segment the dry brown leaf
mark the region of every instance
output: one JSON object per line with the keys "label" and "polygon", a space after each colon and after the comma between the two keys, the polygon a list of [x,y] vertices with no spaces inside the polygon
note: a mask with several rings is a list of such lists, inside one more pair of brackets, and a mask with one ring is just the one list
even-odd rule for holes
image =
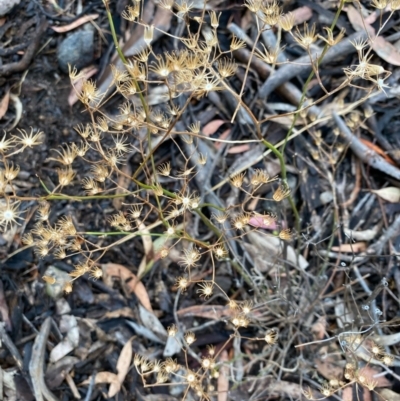
{"label": "dry brown leaf", "polygon": [[135,319],[136,317],[131,307],[124,307],[123,308],[112,311],[106,312],[102,317],[102,319],[106,319],[125,318]]}
{"label": "dry brown leaf", "polygon": [[221,126],[227,122],[228,121],[218,119],[216,120],[214,120],[205,125],[202,129],[202,133],[207,136],[213,135]]}
{"label": "dry brown leaf", "polygon": [[312,331],[314,341],[317,340],[321,340],[325,337],[327,324],[326,318],[322,316],[313,324],[311,328],[311,333]]}
{"label": "dry brown leaf", "polygon": [[[364,388],[357,384],[353,384],[353,385],[345,387],[343,390],[342,395],[342,401],[357,401],[361,400],[366,401],[372,401],[371,395],[370,391],[366,388]],[[358,390],[357,395],[358,393],[358,397],[353,398],[353,386],[357,386],[356,389]]]}
{"label": "dry brown leaf", "polygon": [[[172,17],[172,13],[160,7],[155,8],[155,4],[154,1],[147,1],[142,14],[141,15],[142,24],[137,24],[133,30],[132,34],[123,46],[122,51],[126,57],[130,57],[139,53],[142,49],[147,47],[147,46],[144,40],[144,26],[150,24],[155,26],[153,39],[153,43],[166,32],[170,31],[169,30]],[[113,88],[113,77],[111,67],[108,65],[98,83],[98,89],[100,93],[106,93]],[[114,64],[116,68],[121,70],[124,68],[116,52],[111,64]]]}
{"label": "dry brown leaf", "polygon": [[134,293],[142,305],[148,310],[153,312],[150,301],[149,296],[145,287],[141,281],[137,277],[137,276],[124,266],[119,264],[111,263],[101,265],[103,272],[105,282],[107,283],[107,278],[109,286],[111,284],[108,278],[115,277],[119,277],[124,283],[129,290]]}
{"label": "dry brown leaf", "polygon": [[342,359],[340,355],[339,355],[335,346],[333,347],[323,346],[325,347],[320,348],[314,359],[314,362],[318,372],[324,377],[328,380],[334,379],[343,376],[343,366],[341,365]]}
{"label": "dry brown leaf", "polygon": [[12,130],[15,126],[16,127],[20,120],[22,115],[23,110],[23,106],[21,101],[17,95],[10,93],[10,99],[14,104],[15,114],[15,118],[13,123],[8,129],[8,130]]}
{"label": "dry brown leaf", "polygon": [[118,393],[123,382],[129,370],[132,359],[133,352],[132,351],[132,347],[131,340],[129,340],[122,349],[117,362],[116,368],[117,372],[117,376],[119,383],[117,386],[114,382],[110,384],[108,395],[110,398],[114,396]]}
{"label": "dry brown leaf", "polygon": [[367,249],[368,245],[366,242],[356,242],[358,243],[348,244],[340,244],[342,245],[331,247],[332,251],[337,252],[354,253],[358,253],[363,252]]}
{"label": "dry brown leaf", "polygon": [[380,395],[379,399],[390,401],[400,401],[400,394],[393,391],[389,389],[384,388],[382,389],[378,389],[376,390],[379,395]]}
{"label": "dry brown leaf", "polygon": [[[218,382],[218,401],[227,401],[228,397],[229,385],[229,368],[227,364],[226,363],[221,365],[221,367],[219,371]],[[228,362],[228,352],[225,350],[223,350],[220,355],[220,362]]]}
{"label": "dry brown leaf", "polygon": [[53,26],[51,27],[54,31],[58,33],[62,33],[70,31],[90,21],[97,19],[99,16],[99,14],[90,14],[88,15],[82,16],[82,17],[67,25],[61,26]]}
{"label": "dry brown leaf", "polygon": [[10,96],[10,90],[7,90],[3,98],[1,99],[0,104],[0,119],[4,118],[3,117],[6,113],[8,109],[9,102]]}
{"label": "dry brown leaf", "polygon": [[358,10],[352,6],[347,6],[347,13],[349,20],[353,27],[357,31],[364,31],[366,30],[372,39],[372,47],[378,56],[387,62],[391,64],[396,66],[400,66],[400,51],[396,49],[397,48],[380,36],[376,37],[376,33],[374,28],[369,24],[375,22],[373,15],[379,15],[374,13],[366,19],[363,20]]}
{"label": "dry brown leaf", "polygon": [[[219,137],[218,139],[225,140],[227,139],[231,131],[231,128],[229,128],[223,132]],[[222,145],[222,143],[220,143],[216,142],[215,144],[215,148],[219,149]]]}
{"label": "dry brown leaf", "polygon": [[242,144],[244,145],[238,145],[231,148],[228,151],[229,154],[234,154],[243,153],[249,150],[250,148],[251,147],[247,144]]}
{"label": "dry brown leaf", "polygon": [[390,387],[391,385],[390,381],[384,376],[377,376],[381,371],[371,366],[365,366],[359,370],[359,374],[365,376],[368,381],[373,381],[377,383],[376,387]]}
{"label": "dry brown leaf", "polygon": [[371,191],[383,199],[387,201],[392,203],[396,203],[400,202],[400,188],[394,187],[388,187],[377,190],[373,190]]}
{"label": "dry brown leaf", "polygon": [[311,19],[312,15],[312,11],[310,7],[304,6],[302,7],[300,7],[292,11],[292,12],[294,15],[294,20],[295,20],[294,24],[297,25],[301,24]]}
{"label": "dry brown leaf", "polygon": [[376,54],[385,61],[391,64],[396,66],[400,66],[400,51],[394,46],[390,43],[386,41],[383,37],[379,36],[373,39],[372,47]]}
{"label": "dry brown leaf", "polygon": [[[112,383],[118,386],[119,384],[118,376],[115,374],[110,372],[102,371],[103,372],[98,372],[95,377],[95,384],[104,384],[102,383],[108,384],[112,384]],[[90,384],[91,380],[91,376],[89,378],[81,383],[81,385],[86,385]]]}
{"label": "dry brown leaf", "polygon": [[375,32],[374,28],[367,24],[365,22],[361,16],[359,11],[354,7],[350,5],[348,5],[346,11],[347,11],[347,15],[350,22],[355,31],[363,31],[367,30],[367,31],[371,37],[375,37]]}

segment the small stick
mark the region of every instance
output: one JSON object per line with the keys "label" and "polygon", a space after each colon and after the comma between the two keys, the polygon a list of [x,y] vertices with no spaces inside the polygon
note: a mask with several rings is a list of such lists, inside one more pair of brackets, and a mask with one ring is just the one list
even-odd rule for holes
{"label": "small stick", "polygon": [[400,170],[394,166],[389,163],[375,152],[370,149],[352,133],[343,120],[336,112],[332,113],[333,118],[340,130],[343,136],[356,156],[361,160],[370,166],[380,171],[385,173],[398,180],[400,180]]}

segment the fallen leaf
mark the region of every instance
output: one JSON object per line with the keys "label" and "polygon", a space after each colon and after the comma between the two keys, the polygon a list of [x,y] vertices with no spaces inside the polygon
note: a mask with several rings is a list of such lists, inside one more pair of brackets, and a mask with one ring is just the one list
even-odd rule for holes
{"label": "fallen leaf", "polygon": [[343,376],[343,367],[341,363],[342,359],[340,354],[337,351],[339,350],[335,347],[322,346],[318,351],[314,359],[314,363],[318,373],[324,377],[328,380],[334,379]]}
{"label": "fallen leaf", "polygon": [[[111,263],[101,265],[103,271],[104,277],[105,282],[107,282],[107,278],[115,277],[119,277],[121,281],[123,281],[129,290],[134,293],[140,302],[148,311],[152,312],[152,309],[150,301],[149,296],[145,287],[141,281],[137,277],[137,276],[124,266],[119,264]],[[109,281],[108,284],[112,284]]]}
{"label": "fallen leaf", "polygon": [[309,265],[305,258],[301,254],[297,255],[293,247],[284,243],[280,238],[268,234],[255,231],[251,231],[246,235],[250,242],[244,244],[247,251],[251,252],[251,256],[257,261],[258,268],[261,272],[272,271],[271,268],[277,265],[277,264],[282,257],[284,249],[286,253],[286,260],[294,266],[298,266],[301,270],[305,270]]}
{"label": "fallen leaf", "polygon": [[166,330],[157,317],[155,316],[153,312],[150,312],[140,305],[139,306],[139,315],[143,326],[150,330],[155,334],[162,340],[166,340],[168,336],[168,334]]}
{"label": "fallen leaf", "polygon": [[51,27],[54,31],[58,33],[62,33],[70,31],[90,21],[97,19],[99,16],[99,14],[90,14],[81,17],[71,23],[67,25],[61,26],[53,26]]}
{"label": "fallen leaf", "polygon": [[[223,132],[219,137],[218,139],[225,140],[227,139],[231,131],[231,128],[229,128]],[[215,143],[215,148],[219,149],[223,144],[223,143],[219,142],[221,143],[216,142],[218,143]]]}
{"label": "fallen leaf", "polygon": [[384,388],[382,389],[374,390],[380,395],[379,399],[390,401],[400,401],[400,394],[395,392],[394,391],[389,389]]}
{"label": "fallen leaf", "polygon": [[22,103],[18,96],[11,93],[10,94],[10,99],[14,104],[15,114],[15,118],[13,123],[8,129],[9,131],[13,129],[18,124],[20,120],[22,115],[23,107]]}
{"label": "fallen leaf", "polygon": [[400,51],[396,49],[397,48],[388,42],[381,36],[376,36],[375,29],[371,25],[375,20],[378,14],[374,13],[368,17],[363,20],[358,10],[352,6],[347,6],[347,15],[351,24],[356,31],[367,31],[372,40],[371,46],[378,56],[387,62],[391,64],[396,66],[400,66]]}
{"label": "fallen leaf", "polygon": [[[118,376],[115,374],[110,372],[102,371],[103,372],[98,372],[95,377],[95,384],[103,384],[103,383],[107,384],[111,384],[113,383],[118,386],[119,384]],[[92,376],[91,378],[90,376],[87,380],[83,381],[80,385],[86,385],[90,384]]]}
{"label": "fallen leaf", "polygon": [[244,145],[238,145],[231,148],[228,151],[229,154],[234,154],[243,153],[249,150],[250,148],[251,147],[247,144],[242,144]]}
{"label": "fallen leaf", "polygon": [[[165,34],[163,33],[169,31],[172,15],[172,13],[160,7],[155,7],[154,1],[148,1],[145,6],[141,15],[141,20],[142,24],[134,24],[136,25],[130,37],[123,46],[122,51],[126,57],[131,57],[139,53],[142,49],[147,47],[147,46],[144,40],[144,26],[151,24],[155,27],[154,31],[153,42]],[[98,83],[98,89],[100,93],[108,93],[114,88],[112,71],[109,65],[105,70]],[[116,51],[115,54],[110,65],[113,63],[118,70],[124,68],[123,63],[119,59]]]}
{"label": "fallen leaf", "polygon": [[367,31],[371,37],[375,37],[375,32],[374,28],[367,24],[365,22],[360,14],[360,12],[354,7],[350,5],[348,5],[346,11],[347,11],[347,15],[350,22],[355,31],[363,31],[367,30]]}
{"label": "fallen leaf", "polygon": [[7,90],[3,98],[1,99],[0,104],[0,119],[2,119],[6,112],[7,112],[9,103],[10,96],[10,92],[11,91]]}
{"label": "fallen leaf", "polygon": [[378,375],[382,372],[380,370],[376,369],[371,366],[365,366],[359,370],[359,375],[363,375],[369,381],[373,381],[377,383],[376,387],[389,387],[392,385],[390,381],[385,377],[387,376]]}
{"label": "fallen leaf", "polygon": [[358,243],[348,244],[342,244],[338,246],[333,246],[331,249],[336,252],[354,253],[358,253],[363,252],[367,249],[367,243],[365,242],[356,242]]}
{"label": "fallen leaf", "polygon": [[376,54],[385,61],[391,64],[396,66],[400,66],[400,51],[393,45],[380,36],[373,38],[372,47]]}
{"label": "fallen leaf", "polygon": [[207,136],[211,136],[224,124],[228,122],[224,120],[216,119],[218,120],[214,120],[205,125],[202,129],[202,133]]}
{"label": "fallen leaf", "polygon": [[326,331],[327,323],[326,318],[322,316],[313,324],[311,328],[311,333],[312,331],[314,341],[317,340],[322,340],[325,336],[327,332]]}
{"label": "fallen leaf", "polygon": [[292,13],[294,16],[294,25],[298,25],[303,23],[311,19],[312,15],[312,11],[310,7],[304,6],[302,7],[300,7],[292,11]]}
{"label": "fallen leaf", "polygon": [[129,370],[132,359],[132,346],[130,339],[124,346],[121,351],[117,363],[116,367],[117,373],[117,377],[120,385],[116,385],[114,382],[110,384],[108,395],[109,398],[114,397],[118,393],[123,382]]}
{"label": "fallen leaf", "polygon": [[123,308],[112,311],[107,312],[102,316],[102,320],[107,319],[123,318],[127,318],[134,319],[135,317],[134,311],[129,307],[123,307]]}
{"label": "fallen leaf", "polygon": [[371,191],[383,199],[387,201],[392,203],[396,203],[400,202],[400,188],[396,187],[388,187],[377,190],[373,190]]}
{"label": "fallen leaf", "polygon": [[360,139],[361,143],[362,142],[368,147],[377,153],[381,156],[389,163],[395,166],[396,166],[396,164],[380,147],[373,143],[365,139],[361,138]]}
{"label": "fallen leaf", "polygon": [[255,216],[251,217],[248,224],[253,227],[265,229],[274,230],[278,228],[277,224],[275,220],[271,219],[271,224],[268,225],[264,224],[264,219],[266,219],[262,216]]}

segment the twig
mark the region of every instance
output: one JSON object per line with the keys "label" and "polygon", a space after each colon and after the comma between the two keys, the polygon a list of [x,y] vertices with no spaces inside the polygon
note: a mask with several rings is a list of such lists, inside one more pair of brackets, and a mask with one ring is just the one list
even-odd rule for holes
{"label": "twig", "polygon": [[88,389],[86,396],[84,401],[90,401],[93,391],[95,383],[96,373],[97,372],[94,372],[91,377],[91,378]]}
{"label": "twig", "polygon": [[400,180],[400,170],[394,166],[389,163],[375,152],[370,149],[355,136],[354,136],[341,117],[335,112],[332,113],[333,118],[340,130],[343,136],[356,156],[361,160],[370,166],[380,171],[385,173],[398,180]]}
{"label": "twig", "polygon": [[33,39],[31,44],[30,44],[21,60],[17,62],[7,64],[1,67],[0,68],[0,76],[7,76],[13,73],[24,71],[26,69],[27,69],[32,59],[39,48],[41,38],[47,27],[47,21],[43,18],[41,18],[37,28]]}
{"label": "twig", "polygon": [[394,237],[400,234],[400,215],[398,215],[392,224],[386,231],[379,239],[379,240],[369,247],[366,252],[370,255],[375,254],[379,255],[382,253],[383,249],[387,243],[388,242]]}

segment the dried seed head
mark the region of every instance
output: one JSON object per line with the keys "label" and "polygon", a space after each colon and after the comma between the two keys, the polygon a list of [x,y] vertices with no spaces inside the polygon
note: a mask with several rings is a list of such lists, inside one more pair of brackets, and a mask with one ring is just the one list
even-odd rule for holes
{"label": "dried seed head", "polygon": [[273,196],[273,200],[277,202],[279,202],[281,201],[290,195],[290,189],[287,185],[283,184],[281,185],[280,185],[274,193]]}
{"label": "dried seed head", "polygon": [[278,334],[276,330],[275,329],[271,329],[267,331],[264,338],[265,342],[269,345],[271,345],[275,344],[278,338]]}
{"label": "dried seed head", "polygon": [[258,13],[258,11],[260,11],[262,4],[262,0],[246,0],[244,5],[252,12],[254,13]]}
{"label": "dried seed head", "polygon": [[227,250],[223,246],[219,245],[220,246],[216,246],[213,250],[214,254],[215,254],[216,258],[220,260],[225,258],[228,254]]}
{"label": "dried seed head", "polygon": [[291,229],[285,229],[279,232],[279,238],[286,241],[290,241],[292,238],[292,236]]}
{"label": "dried seed head", "polygon": [[253,304],[251,301],[245,301],[241,306],[241,310],[244,315],[246,315],[250,314],[251,310],[252,310]]}
{"label": "dried seed head", "polygon": [[198,163],[203,166],[204,165],[206,164],[207,160],[207,155],[202,155],[204,154],[199,153]]}
{"label": "dried seed head", "polygon": [[184,277],[178,277],[176,280],[176,284],[177,286],[182,292],[186,291],[187,288],[189,284],[189,282],[188,278]]}
{"label": "dried seed head", "polygon": [[288,13],[280,16],[279,22],[278,22],[280,27],[285,31],[287,32],[292,30],[294,25],[295,25],[295,17],[293,13],[291,12]]}
{"label": "dried seed head", "polygon": [[173,337],[175,337],[178,332],[178,330],[175,324],[172,325],[167,328],[167,330],[168,336]]}
{"label": "dried seed head", "polygon": [[189,345],[193,344],[196,340],[195,334],[192,332],[187,332],[186,334],[185,332],[184,338],[187,344]]}
{"label": "dried seed head", "polygon": [[154,33],[154,25],[150,25],[152,26],[145,26],[144,31],[144,35],[143,39],[145,43],[149,46],[153,39]]}
{"label": "dried seed head", "polygon": [[235,36],[233,36],[232,39],[230,46],[230,50],[233,51],[241,49],[246,47],[246,43],[242,40],[241,40]]}
{"label": "dried seed head", "polygon": [[394,356],[390,354],[383,354],[380,359],[382,363],[383,363],[388,366],[392,366],[394,361]]}
{"label": "dried seed head", "polygon": [[301,33],[297,26],[296,29],[296,33],[294,34],[294,38],[299,45],[306,49],[307,49],[316,41],[317,37],[315,32],[316,28],[315,24],[314,23],[311,27],[306,23],[304,23],[304,26],[303,33]]}
{"label": "dried seed head", "polygon": [[200,289],[197,290],[198,293],[205,298],[206,298],[210,297],[213,293],[213,282],[204,282],[199,284]]}
{"label": "dried seed head", "polygon": [[242,186],[245,174],[246,173],[240,173],[233,175],[230,179],[231,184],[235,187],[238,188],[239,188]]}
{"label": "dried seed head", "polygon": [[166,177],[170,176],[171,171],[171,167],[169,162],[165,162],[167,163],[164,163],[159,166],[158,166],[157,170],[159,174]]}
{"label": "dried seed head", "polygon": [[73,289],[72,282],[68,282],[64,284],[63,291],[67,294],[71,293]]}

